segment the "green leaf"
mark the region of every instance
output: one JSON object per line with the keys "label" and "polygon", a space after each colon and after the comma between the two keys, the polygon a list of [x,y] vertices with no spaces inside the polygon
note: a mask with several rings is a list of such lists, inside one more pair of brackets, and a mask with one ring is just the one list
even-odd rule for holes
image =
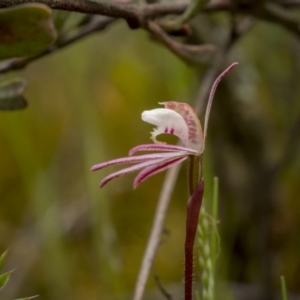
{"label": "green leaf", "polygon": [[9,279],[11,274],[14,271],[10,271],[5,273],[1,275],[0,276],[0,290],[4,288],[7,283]]}
{"label": "green leaf", "polygon": [[24,4],[5,9],[0,9],[0,59],[29,56],[36,55],[45,50],[52,45],[56,38],[56,33],[51,18],[51,9],[45,5],[41,4]]}
{"label": "green leaf", "polygon": [[24,80],[20,78],[16,78],[14,79],[9,81],[3,82],[0,86],[0,110],[14,110],[23,109],[27,107],[27,102],[24,96],[23,95],[25,88],[26,84],[25,80]]}
{"label": "green leaf", "polygon": [[0,272],[2,270],[5,260],[7,256],[8,251],[5,251],[5,253],[4,251],[0,257]]}

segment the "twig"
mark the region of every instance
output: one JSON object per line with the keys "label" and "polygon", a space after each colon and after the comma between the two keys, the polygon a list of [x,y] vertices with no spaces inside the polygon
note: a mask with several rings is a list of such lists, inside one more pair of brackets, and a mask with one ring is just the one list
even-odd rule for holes
{"label": "twig", "polygon": [[196,57],[194,59],[193,55],[196,55],[205,52],[211,52],[216,50],[216,46],[208,44],[200,45],[191,45],[185,44],[178,42],[169,36],[156,22],[150,21],[149,21],[146,28],[147,29],[162,43],[172,52],[176,55],[185,60],[195,63],[197,62]]}
{"label": "twig", "polygon": [[286,10],[282,7],[273,3],[265,3],[263,7],[261,9],[253,11],[253,15],[262,20],[264,20],[271,23],[279,25],[283,27],[292,33],[295,34],[298,39],[300,38],[300,24],[298,16],[290,14],[292,13],[290,12],[292,11]]}
{"label": "twig", "polygon": [[173,25],[176,29],[176,27],[180,28],[182,25],[186,23],[199,13],[202,9],[206,7],[209,0],[193,0],[195,1],[191,1],[187,9],[185,10],[183,14],[176,19],[172,20]]}
{"label": "twig", "polygon": [[[133,20],[131,16],[135,16],[135,23],[138,19],[139,24],[144,23],[143,27],[147,29],[153,34],[168,48],[175,54],[184,59],[193,63],[197,63],[199,59],[194,55],[200,52],[209,52],[214,50],[214,45],[186,45],[178,42],[170,37],[160,26],[153,22],[145,23],[148,18],[156,17],[168,14],[178,14],[183,12],[187,8],[187,3],[157,4],[139,5],[126,5],[118,3],[97,3],[90,1],[77,0],[73,1],[69,0],[36,0],[35,2],[46,4],[55,9],[84,12],[98,14],[104,14],[108,16],[113,16],[126,19],[129,23]],[[0,74],[13,70],[18,70],[24,68],[30,63],[34,61],[69,45],[87,36],[92,33],[103,29],[114,20],[114,18],[102,16],[96,21],[84,27],[82,31],[75,36],[67,40],[62,41],[57,45],[50,48],[38,55],[30,58],[15,58],[5,62],[0,65]],[[231,10],[232,7],[226,2],[222,2],[207,5],[204,11],[209,12],[224,10]],[[8,7],[19,4],[33,2],[30,0],[2,0],[0,3],[0,8],[4,7]],[[240,4],[236,9],[243,11],[248,9],[250,5]],[[118,13],[121,11],[125,11],[125,13]],[[130,14],[126,13],[130,10]]]}
{"label": "twig", "polygon": [[167,300],[172,300],[172,295],[168,293],[164,286],[163,285],[160,279],[156,273],[155,271],[154,276],[154,278],[159,289],[163,295]]}
{"label": "twig", "polygon": [[136,14],[133,7],[127,5],[121,4],[110,3],[102,2],[97,2],[86,0],[25,0],[0,0],[0,8],[4,8],[27,3],[39,3],[44,4],[48,6],[53,9],[56,9],[69,11],[85,13],[92,14],[99,14],[108,16],[112,17],[128,19],[133,19],[137,18]]}
{"label": "twig", "polygon": [[0,65],[0,74],[3,73],[14,70],[19,70],[24,68],[30,63],[43,57],[53,53],[60,49],[64,48],[76,42],[89,35],[98,31],[104,30],[108,25],[112,23],[115,19],[109,17],[103,16],[95,16],[88,24],[83,27],[79,33],[69,39],[63,40],[57,45],[54,46],[35,56],[27,58],[16,58],[6,61]]}
{"label": "twig", "polygon": [[[188,2],[180,3],[171,3],[163,4],[159,3],[140,5],[132,5],[116,3],[102,2],[96,2],[88,0],[0,0],[0,8],[5,8],[17,5],[29,3],[39,3],[44,4],[53,9],[77,12],[98,15],[103,15],[115,18],[124,18],[132,28],[138,28],[147,22],[149,19],[171,14],[181,14],[188,8]],[[283,17],[262,10],[263,6],[258,6],[255,2],[251,3],[245,3],[239,2],[235,7],[236,11],[240,13],[244,13],[257,16],[261,19],[283,25],[288,29],[298,34],[299,29],[297,29],[298,23]],[[231,1],[211,1],[203,10],[204,12],[229,11],[232,9],[232,5]],[[300,1],[283,0],[278,2],[278,8],[283,7],[294,7],[300,5]],[[268,3],[266,4],[277,5],[272,3]]]}
{"label": "twig", "polygon": [[[5,8],[21,4],[32,3],[39,3],[44,4],[53,9],[77,12],[99,15],[103,15],[115,18],[123,18],[133,27],[138,28],[148,19],[170,14],[180,14],[184,12],[188,6],[189,2],[164,4],[158,3],[142,5],[132,5],[103,2],[97,2],[86,0],[0,0],[0,8]],[[207,5],[203,10],[207,12],[230,10],[231,8],[231,3],[226,1],[221,1],[219,2],[213,2]],[[246,12],[253,6],[251,4],[243,3],[238,5],[238,10]]]}
{"label": "twig", "polygon": [[213,65],[207,72],[202,81],[202,84],[200,88],[196,97],[197,101],[196,100],[194,108],[198,116],[206,104],[207,98],[209,94],[212,85],[215,79],[218,75],[220,69],[221,69],[224,62],[227,54],[237,40],[252,28],[255,23],[255,19],[251,17],[247,17],[241,22],[237,26],[237,28],[233,28],[229,39],[223,50],[220,50],[217,56]]}

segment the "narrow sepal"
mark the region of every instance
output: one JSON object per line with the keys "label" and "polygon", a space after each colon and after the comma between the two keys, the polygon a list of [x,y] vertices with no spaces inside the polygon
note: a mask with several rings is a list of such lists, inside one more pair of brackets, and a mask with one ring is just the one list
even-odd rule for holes
{"label": "narrow sepal", "polygon": [[175,145],[163,144],[143,144],[132,148],[129,152],[129,156],[131,156],[137,152],[142,151],[164,151],[169,152],[182,151],[186,152],[187,155],[198,155],[198,152],[192,149],[185,147]]}
{"label": "narrow sepal", "polygon": [[142,170],[136,177],[134,181],[133,186],[134,189],[141,183],[150,177],[167,169],[172,167],[177,164],[187,159],[187,157],[185,156],[183,157],[179,157],[165,161],[161,162],[158,164],[156,164],[153,166],[148,167]]}
{"label": "narrow sepal", "polygon": [[139,164],[129,167],[113,173],[109,175],[102,180],[99,185],[100,188],[104,186],[106,184],[113,179],[117,178],[126,174],[145,168],[155,165],[159,165],[159,164],[170,160],[171,159],[181,157],[185,155],[184,153],[176,153],[175,155],[173,152],[171,157],[170,153],[167,157],[165,156],[162,158],[154,160],[143,162]]}
{"label": "narrow sepal", "polygon": [[156,159],[158,159],[166,157],[174,156],[174,154],[166,153],[157,153],[155,154],[149,154],[137,156],[133,156],[121,158],[109,161],[94,165],[91,169],[91,171],[94,171],[102,169],[109,166],[121,164],[127,164],[144,162]]}
{"label": "narrow sepal", "polygon": [[224,76],[226,76],[232,69],[238,65],[238,63],[236,62],[234,62],[226,69],[222,72],[214,82],[210,92],[209,99],[206,108],[204,124],[204,130],[203,145],[201,151],[201,153],[203,153],[205,145],[205,140],[206,140],[208,124],[210,113],[211,108],[214,97],[214,95],[218,85]]}
{"label": "narrow sepal", "polygon": [[138,164],[121,170],[113,173],[104,178],[100,183],[99,186],[101,188],[113,179],[117,178],[124,175],[141,169],[154,164],[156,164],[161,160],[153,160],[151,161],[149,163],[149,161]]}

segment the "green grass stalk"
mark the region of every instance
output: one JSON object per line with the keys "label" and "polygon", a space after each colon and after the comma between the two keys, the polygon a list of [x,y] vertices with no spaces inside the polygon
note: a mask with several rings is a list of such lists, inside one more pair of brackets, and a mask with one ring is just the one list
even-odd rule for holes
{"label": "green grass stalk", "polygon": [[214,280],[212,266],[211,249],[208,237],[209,231],[209,225],[204,205],[203,205],[200,212],[198,227],[197,233],[198,237],[198,263],[200,267],[201,272],[202,294],[202,300],[213,300]]}
{"label": "green grass stalk", "polygon": [[286,288],[285,278],[282,274],[282,276],[280,276],[281,286],[282,300],[288,300]]}
{"label": "green grass stalk", "polygon": [[[219,188],[219,182],[218,177],[214,177],[213,184],[213,195],[212,210],[212,214],[213,220],[217,220],[218,218],[218,208]],[[213,276],[215,275],[215,271],[216,259],[217,255],[218,241],[216,233],[215,233],[211,235],[211,250],[212,268]]]}

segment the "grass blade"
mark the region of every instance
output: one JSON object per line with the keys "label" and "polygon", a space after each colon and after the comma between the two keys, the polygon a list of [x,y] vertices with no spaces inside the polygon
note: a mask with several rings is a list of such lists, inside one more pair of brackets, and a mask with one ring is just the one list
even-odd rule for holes
{"label": "grass blade", "polygon": [[281,277],[280,275],[281,286],[282,300],[288,300],[287,296],[286,285],[285,281],[285,277],[282,275]]}
{"label": "grass blade", "polygon": [[4,264],[7,256],[8,251],[6,249],[5,253],[4,251],[0,257],[0,271],[2,271],[3,267]]}
{"label": "grass blade", "polygon": [[8,271],[10,272],[7,272],[3,274],[0,275],[0,290],[3,289],[9,280],[10,276],[11,275],[12,271]]}

